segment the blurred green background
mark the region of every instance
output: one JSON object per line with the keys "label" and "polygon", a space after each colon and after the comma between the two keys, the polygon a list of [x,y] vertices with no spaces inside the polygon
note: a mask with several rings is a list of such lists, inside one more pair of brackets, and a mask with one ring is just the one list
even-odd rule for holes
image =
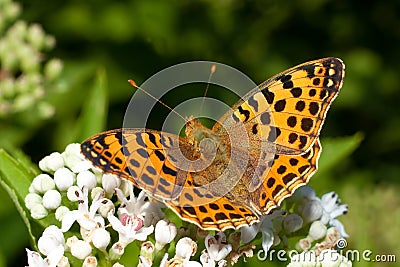
{"label": "blurred green background", "polygon": [[[99,82],[107,91],[107,121],[100,116],[96,127],[102,130],[121,127],[125,109],[134,91],[126,80],[131,78],[140,84],[152,75],[165,68],[184,61],[207,60],[224,63],[241,70],[258,83],[281,71],[303,62],[328,56],[340,57],[346,63],[346,75],[342,92],[332,106],[322,132],[325,143],[341,138],[363,139],[358,149],[350,156],[337,162],[327,171],[315,175],[310,183],[319,195],[334,190],[349,207],[349,213],[339,218],[349,234],[348,249],[371,250],[374,254],[395,254],[400,261],[400,198],[399,194],[400,168],[399,160],[400,148],[400,87],[398,79],[400,71],[400,1],[338,1],[326,0],[254,1],[207,0],[201,1],[114,1],[108,0],[62,1],[21,0],[23,20],[40,23],[46,32],[54,36],[57,42],[55,48],[44,56],[60,58],[64,63],[64,70],[59,79],[64,89],[44,96],[55,108],[55,114],[52,118],[25,124],[24,119],[0,118],[0,145],[19,147],[36,163],[50,152],[63,151],[68,142],[79,141],[95,132],[79,130],[80,112],[94,96],[91,89]],[[1,189],[0,202],[0,263],[5,266],[23,266],[26,262],[24,247],[30,246],[25,227],[7,194]],[[178,91],[162,100],[172,106],[192,96]],[[352,266],[396,266],[396,263],[376,263],[363,261]],[[224,96],[210,90],[210,95],[224,100]],[[202,96],[205,86],[192,94]],[[338,151],[322,151],[325,157]],[[16,128],[19,133],[18,138],[13,135]],[[159,125],[156,117],[152,127]],[[105,105],[99,100],[100,110]],[[250,266],[257,266],[253,260]],[[229,98],[224,101],[235,102]]]}

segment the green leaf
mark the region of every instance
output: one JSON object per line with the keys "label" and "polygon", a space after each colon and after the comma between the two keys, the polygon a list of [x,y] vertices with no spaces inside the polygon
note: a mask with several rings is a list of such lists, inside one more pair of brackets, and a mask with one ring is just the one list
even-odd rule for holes
{"label": "green leaf", "polygon": [[107,83],[106,73],[105,70],[99,70],[96,75],[95,81],[91,90],[87,97],[87,101],[85,101],[79,121],[77,125],[77,133],[76,140],[83,140],[99,132],[103,131],[106,123],[107,110],[108,106]]}
{"label": "green leaf", "polygon": [[20,161],[14,158],[4,150],[0,148],[0,177],[3,182],[9,187],[16,192],[16,195],[20,201],[23,201],[25,197],[28,193],[29,186],[33,178],[36,174],[34,170],[33,171],[31,166],[27,166],[25,162]]}
{"label": "green leaf", "polygon": [[28,212],[24,204],[24,197],[28,194],[29,190],[29,186],[31,182],[37,171],[31,166],[32,164],[27,161],[26,157],[22,157],[21,152],[15,152],[20,155],[23,160],[20,161],[14,158],[1,148],[0,150],[0,183],[6,191],[12,200],[16,208],[20,214],[28,230],[31,240],[35,242],[35,238],[32,232],[31,225],[29,221]]}
{"label": "green leaf", "polygon": [[327,175],[328,171],[337,166],[343,161],[358,148],[360,144],[363,139],[363,133],[357,133],[352,136],[336,138],[325,138],[321,140],[322,144],[322,152],[319,161],[318,166],[318,170],[317,175],[322,176]]}

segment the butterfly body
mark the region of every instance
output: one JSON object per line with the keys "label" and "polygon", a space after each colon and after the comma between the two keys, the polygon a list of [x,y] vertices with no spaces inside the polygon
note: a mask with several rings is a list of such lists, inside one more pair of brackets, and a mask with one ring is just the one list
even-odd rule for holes
{"label": "butterfly body", "polygon": [[158,200],[163,202],[184,220],[194,223],[204,229],[224,230],[228,228],[237,228],[257,222],[261,215],[268,214],[299,187],[305,184],[316,170],[321,147],[319,140],[319,134],[328,109],[340,90],[344,75],[344,64],[339,58],[324,58],[299,65],[269,79],[244,96],[210,130],[195,119],[189,116],[186,123],[185,138],[169,133],[147,129],[119,129],[101,133],[86,140],[81,146],[83,155],[106,173],[112,173],[126,179]]}

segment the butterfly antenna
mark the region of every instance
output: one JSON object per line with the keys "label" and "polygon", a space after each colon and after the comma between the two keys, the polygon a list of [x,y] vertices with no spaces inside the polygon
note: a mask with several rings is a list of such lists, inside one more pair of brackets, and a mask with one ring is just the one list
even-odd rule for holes
{"label": "butterfly antenna", "polygon": [[205,98],[207,94],[209,87],[211,79],[216,70],[216,66],[215,64],[211,66],[211,69],[207,84],[205,90],[201,104],[199,112],[199,115],[203,114],[202,113],[203,108],[205,100]]}
{"label": "butterfly antenna", "polygon": [[180,114],[169,106],[158,99],[142,88],[137,85],[134,80],[129,79],[128,82],[134,87],[139,90],[140,90],[145,93],[150,97],[155,100],[162,105],[174,113],[181,118],[186,122],[187,122],[187,119],[186,119]]}

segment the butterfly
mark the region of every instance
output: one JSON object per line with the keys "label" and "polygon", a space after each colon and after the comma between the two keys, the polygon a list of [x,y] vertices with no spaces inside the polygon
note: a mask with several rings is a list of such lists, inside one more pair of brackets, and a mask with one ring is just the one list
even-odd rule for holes
{"label": "butterfly", "polygon": [[155,130],[139,128],[112,130],[98,134],[81,143],[81,152],[94,165],[106,173],[111,173],[129,181],[156,199],[164,203],[184,220],[195,224],[203,229],[221,231],[231,228],[235,229],[258,222],[261,216],[268,214],[277,207],[299,187],[306,184],[317,169],[317,163],[322,148],[319,139],[320,131],[331,103],[337,96],[342,86],[345,67],[341,59],[329,57],[304,63],[274,76],[248,92],[210,129],[191,116],[186,120],[185,137]]}

